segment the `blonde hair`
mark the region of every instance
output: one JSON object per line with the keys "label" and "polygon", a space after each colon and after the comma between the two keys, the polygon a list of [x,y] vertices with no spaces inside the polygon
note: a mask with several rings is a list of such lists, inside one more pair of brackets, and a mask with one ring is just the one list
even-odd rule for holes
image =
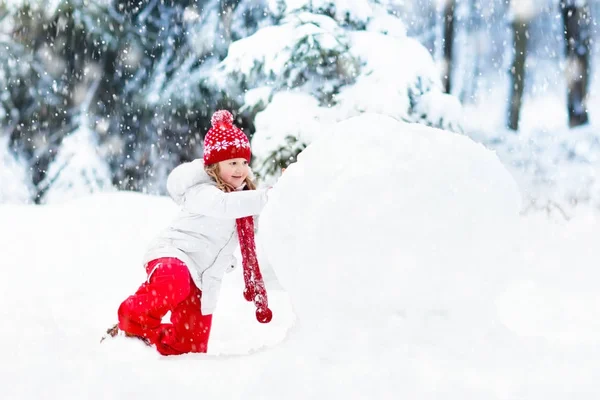
{"label": "blonde hair", "polygon": [[[235,190],[235,188],[228,184],[220,177],[219,172],[220,172],[219,167],[219,163],[212,163],[214,164],[206,165],[204,168],[206,172],[210,177],[214,179],[219,189],[225,192],[231,192]],[[245,185],[245,190],[255,190],[256,186],[254,182],[250,179],[250,176],[247,176],[244,181]]]}

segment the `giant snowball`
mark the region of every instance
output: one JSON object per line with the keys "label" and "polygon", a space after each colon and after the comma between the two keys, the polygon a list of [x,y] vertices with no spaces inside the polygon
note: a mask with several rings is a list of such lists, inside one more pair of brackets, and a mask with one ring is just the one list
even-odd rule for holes
{"label": "giant snowball", "polygon": [[281,283],[289,293],[301,326],[324,326],[334,318],[338,327],[360,323],[360,329],[368,329],[369,316],[402,316],[443,315],[471,322],[489,312],[509,265],[501,258],[506,252],[507,234],[519,216],[520,196],[515,182],[493,153],[465,136],[420,125],[404,123],[382,115],[366,114],[329,126],[316,134],[317,139],[301,153],[296,163],[289,167],[271,192],[269,202],[261,217],[260,230],[266,255],[273,266]]}

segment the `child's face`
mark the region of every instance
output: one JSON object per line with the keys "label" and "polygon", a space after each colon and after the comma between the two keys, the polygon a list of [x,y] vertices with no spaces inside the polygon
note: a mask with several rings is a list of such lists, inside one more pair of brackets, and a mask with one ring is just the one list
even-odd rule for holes
{"label": "child's face", "polygon": [[235,188],[239,187],[243,184],[249,173],[249,169],[247,160],[243,158],[236,158],[219,162],[219,175],[222,180],[231,186]]}

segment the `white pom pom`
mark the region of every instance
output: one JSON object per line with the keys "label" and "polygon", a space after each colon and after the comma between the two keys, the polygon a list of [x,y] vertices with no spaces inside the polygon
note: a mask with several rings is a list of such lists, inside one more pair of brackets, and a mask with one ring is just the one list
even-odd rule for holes
{"label": "white pom pom", "polygon": [[211,124],[214,128],[217,124],[227,124],[231,125],[233,122],[233,116],[229,111],[225,110],[218,110],[212,115],[211,120]]}

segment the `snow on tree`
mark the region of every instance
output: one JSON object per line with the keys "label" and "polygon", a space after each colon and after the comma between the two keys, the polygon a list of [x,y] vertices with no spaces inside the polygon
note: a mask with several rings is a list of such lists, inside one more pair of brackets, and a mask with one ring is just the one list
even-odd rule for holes
{"label": "snow on tree", "polygon": [[11,141],[26,158],[31,166],[34,184],[41,182],[63,137],[74,129],[73,109],[78,107],[96,76],[104,68],[102,55],[116,42],[113,21],[103,1],[86,2],[74,0],[56,0],[48,2],[35,0],[10,2],[1,25],[0,40],[5,51],[0,53],[0,76],[0,80],[5,91],[0,100],[9,114],[4,123],[15,128],[11,132]]}
{"label": "snow on tree", "polygon": [[249,89],[266,86],[270,87],[275,91],[300,87],[314,95],[322,102],[328,102],[333,94],[343,85],[353,80],[357,71],[358,61],[350,55],[349,43],[342,29],[330,17],[304,12],[287,16],[280,25],[265,27],[250,37],[231,43],[227,57],[220,66],[221,70],[229,79],[229,89],[236,92],[243,92]]}
{"label": "snow on tree", "polygon": [[455,132],[463,132],[460,118],[456,118],[462,114],[462,106],[457,97],[435,90],[429,90],[421,94],[411,108],[411,116],[410,120],[429,126],[440,128]]}
{"label": "snow on tree", "polygon": [[237,3],[237,5],[229,7],[235,7],[230,11],[229,26],[230,33],[229,38],[233,41],[249,36],[255,33],[259,29],[274,24],[278,16],[271,10],[270,3],[274,0],[221,0],[226,4]]}
{"label": "snow on tree", "polygon": [[439,73],[428,51],[415,40],[407,37],[404,23],[381,5],[368,1],[276,1],[272,11],[275,17],[280,16],[279,24],[262,28],[253,35],[232,43],[227,56],[218,67],[220,73],[211,77],[221,85],[225,85],[242,100],[241,113],[256,114],[253,140],[254,164],[257,173],[263,177],[272,177],[283,167],[294,161],[296,156],[313,139],[314,123],[332,123],[366,112],[377,112],[403,120],[417,122],[436,127],[461,131],[460,117],[461,107],[457,99],[443,94]]}
{"label": "snow on tree", "polygon": [[303,11],[318,14],[326,15],[332,18],[340,25],[344,25],[358,29],[364,29],[368,21],[372,18],[374,11],[373,5],[374,1],[366,0],[274,0],[276,7],[275,15],[287,15]]}
{"label": "snow on tree", "polygon": [[81,125],[68,136],[63,139],[57,155],[50,166],[45,178],[40,185],[41,189],[39,194],[41,203],[56,203],[97,192],[110,191],[114,190],[110,169],[104,158],[98,151],[98,142],[97,133],[90,129],[84,118]]}
{"label": "snow on tree", "polygon": [[263,178],[277,176],[281,169],[294,162],[297,156],[314,138],[314,132],[318,131],[322,123],[330,121],[331,115],[326,108],[320,107],[318,99],[308,93],[298,90],[276,92],[267,108],[256,115],[255,126],[257,130],[252,140],[252,147],[254,160],[253,167],[256,173]]}
{"label": "snow on tree", "polygon": [[515,21],[526,22],[531,21],[540,11],[537,0],[510,0],[510,11],[512,15],[512,19]]}
{"label": "snow on tree", "polygon": [[[221,75],[216,78],[226,83],[230,92],[238,95],[244,105],[241,110],[255,113],[261,109],[255,106],[257,101],[266,102],[274,100],[273,96],[280,92],[291,90],[295,93],[302,92],[314,98],[317,104],[327,106],[335,103],[334,97],[341,87],[354,80],[359,68],[359,60],[351,54],[350,44],[344,31],[332,18],[304,11],[300,11],[284,17],[279,25],[262,28],[250,37],[232,43],[227,57],[220,66]],[[277,154],[264,154],[266,158],[256,158],[255,166],[259,175],[264,175],[274,172],[272,165],[286,166],[306,144],[298,134],[280,131],[282,140],[273,144]],[[256,134],[260,135],[258,115],[255,120]],[[264,164],[268,158],[278,161],[273,164]],[[260,96],[256,96],[257,91],[261,92]],[[285,97],[285,103],[291,97]],[[289,105],[295,109],[298,105]]]}
{"label": "snow on tree", "polygon": [[7,203],[32,203],[33,186],[31,182],[27,167],[23,160],[12,151],[9,146],[9,135],[0,135],[0,204]]}

